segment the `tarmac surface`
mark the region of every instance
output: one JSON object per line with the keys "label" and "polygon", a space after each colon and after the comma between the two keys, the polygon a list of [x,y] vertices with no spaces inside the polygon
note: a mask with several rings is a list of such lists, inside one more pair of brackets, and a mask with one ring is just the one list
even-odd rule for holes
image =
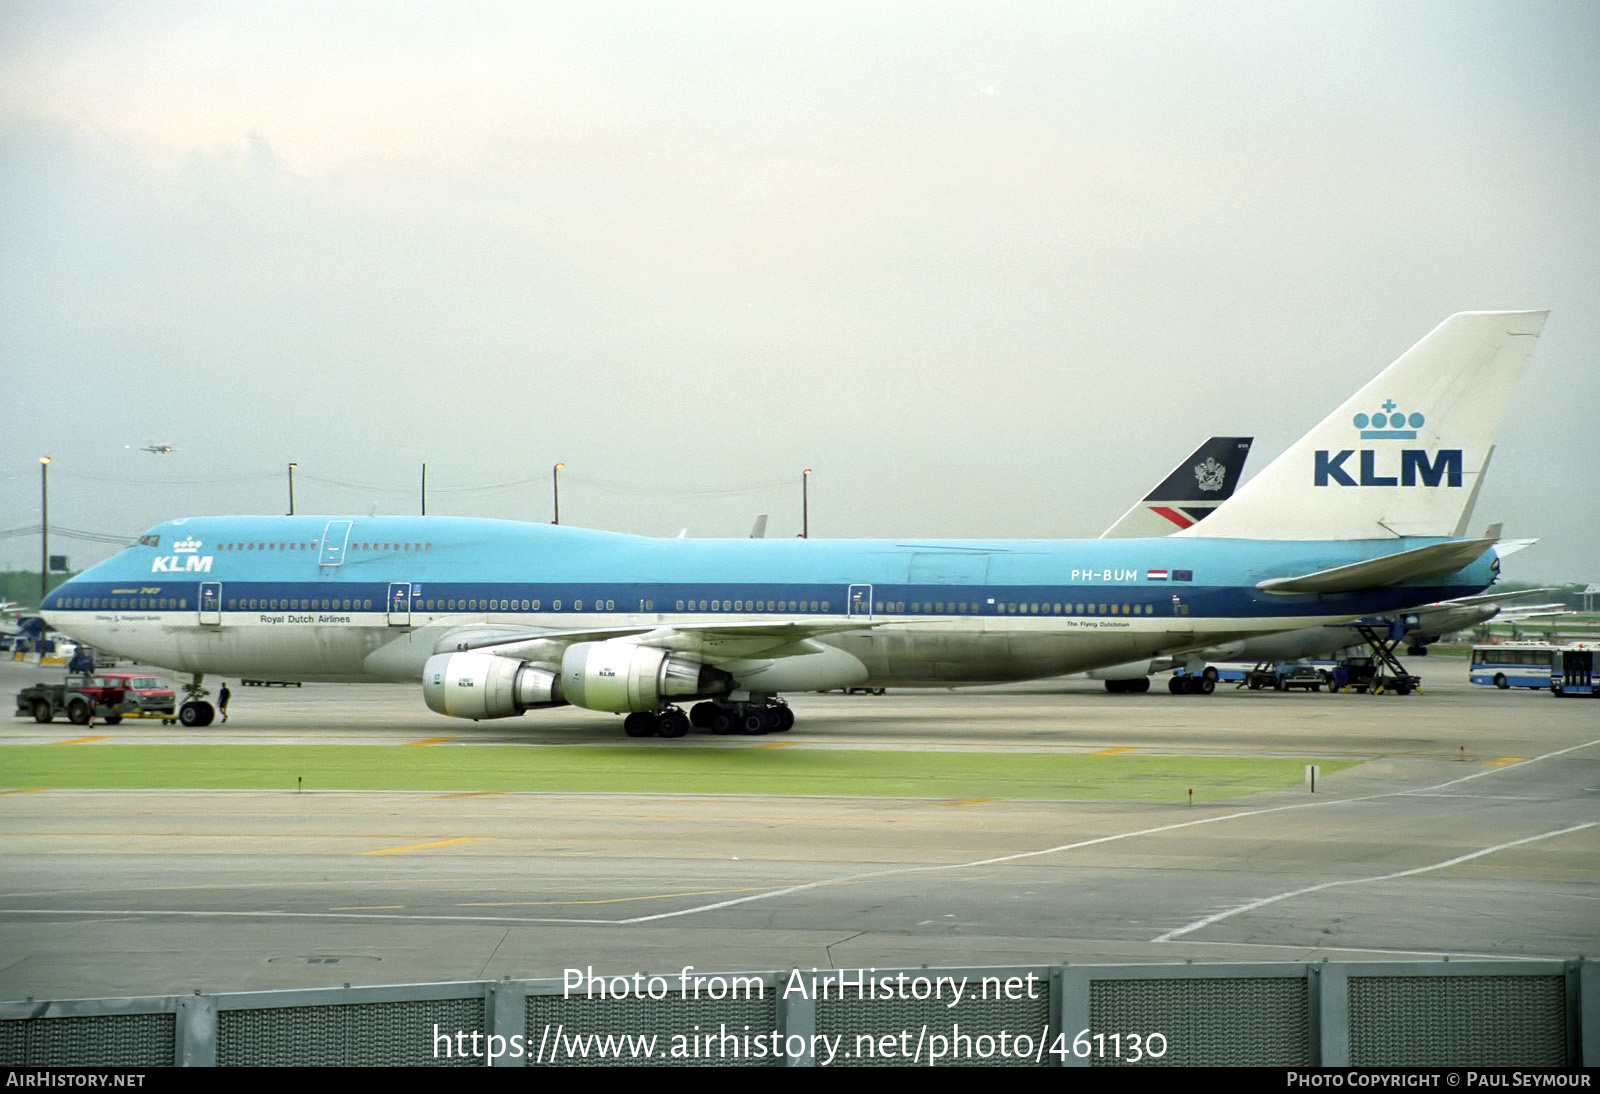
{"label": "tarmac surface", "polygon": [[[788,735],[628,741],[614,716],[564,709],[480,724],[433,716],[414,687],[309,685],[291,689],[234,687],[230,722],[199,731],[141,721],[88,728],[16,718],[0,724],[0,744],[62,743],[71,749],[141,743],[525,744],[530,764],[548,744],[678,748],[819,748],[1281,756],[1362,761],[1317,784],[1192,806],[1180,801],[1127,803],[732,795],[373,792],[31,790],[0,777],[0,999],[63,998],[560,975],[570,967],[608,974],[992,964],[1600,956],[1600,702],[1468,686],[1462,659],[1416,659],[1428,693],[1409,697],[1220,690],[1212,698],[1107,694],[1096,681],[1072,680],[974,690],[789,696],[799,721]],[[0,695],[58,673],[62,671],[0,662]]]}

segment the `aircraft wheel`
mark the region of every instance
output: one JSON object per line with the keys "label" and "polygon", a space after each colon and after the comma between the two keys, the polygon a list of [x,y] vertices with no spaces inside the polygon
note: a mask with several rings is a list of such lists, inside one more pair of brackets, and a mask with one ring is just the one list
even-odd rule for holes
{"label": "aircraft wheel", "polygon": [[669,709],[661,714],[656,721],[656,730],[659,737],[671,739],[680,738],[688,734],[689,727],[689,718],[681,710]]}
{"label": "aircraft wheel", "polygon": [[657,717],[649,712],[635,712],[629,714],[624,720],[624,730],[626,735],[632,738],[645,738],[655,736],[657,732]]}
{"label": "aircraft wheel", "polygon": [[1185,683],[1186,678],[1175,675],[1169,678],[1168,689],[1170,693],[1176,695],[1185,694],[1187,690]]}
{"label": "aircraft wheel", "polygon": [[33,705],[32,712],[34,719],[37,723],[48,723],[53,721],[54,712],[48,700],[36,700]]}
{"label": "aircraft wheel", "polygon": [[689,713],[689,722],[695,729],[711,729],[712,720],[717,710],[717,704],[707,701],[694,704]]}
{"label": "aircraft wheel", "polygon": [[1145,676],[1131,682],[1132,685],[1126,690],[1136,693],[1146,693],[1150,690],[1151,684],[1149,676]]}
{"label": "aircraft wheel", "polygon": [[77,725],[88,725],[91,719],[91,712],[87,702],[79,699],[70,703],[68,707],[68,717],[70,722]]}
{"label": "aircraft wheel", "polygon": [[792,710],[786,706],[777,706],[774,710],[776,721],[776,731],[785,732],[791,729],[795,723],[795,716]]}
{"label": "aircraft wheel", "polygon": [[1493,679],[1494,686],[1498,689],[1505,690],[1509,688],[1509,683],[1506,677],[1502,674],[1497,673]]}
{"label": "aircraft wheel", "polygon": [[210,724],[214,715],[210,704],[193,700],[183,703],[180,707],[178,713],[178,721],[186,727],[192,728],[203,727]]}
{"label": "aircraft wheel", "polygon": [[734,733],[738,727],[738,723],[733,712],[720,707],[717,707],[710,720],[709,727],[714,734],[725,735]]}
{"label": "aircraft wheel", "polygon": [[1124,690],[1122,686],[1122,680],[1106,679],[1104,682],[1105,690],[1109,693],[1120,693]]}
{"label": "aircraft wheel", "polygon": [[1201,695],[1210,695],[1214,693],[1215,689],[1215,682],[1211,677],[1204,675],[1193,678],[1193,693]]}
{"label": "aircraft wheel", "polygon": [[745,735],[761,735],[769,732],[769,726],[763,713],[758,710],[750,710],[740,720],[740,728]]}
{"label": "aircraft wheel", "polygon": [[1217,669],[1212,666],[1206,666],[1201,675],[1208,680],[1214,685],[1219,680],[1220,675]]}

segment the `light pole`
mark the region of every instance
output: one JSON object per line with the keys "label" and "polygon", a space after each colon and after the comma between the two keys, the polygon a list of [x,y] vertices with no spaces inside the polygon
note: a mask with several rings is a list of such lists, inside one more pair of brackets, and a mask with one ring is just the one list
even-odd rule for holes
{"label": "light pole", "polygon": [[423,462],[421,470],[421,515],[426,516],[426,464]]}
{"label": "light pole", "polygon": [[553,524],[559,525],[559,472],[565,468],[564,462],[558,462],[553,467],[553,501],[554,515]]}
{"label": "light pole", "polygon": [[812,473],[812,469],[804,469],[802,479],[802,529],[801,538],[809,538],[808,519],[808,488],[809,478]]}
{"label": "light pole", "polygon": [[288,467],[288,515],[294,515],[294,471],[297,466],[296,462],[289,462]]}
{"label": "light pole", "polygon": [[52,458],[45,456],[39,459],[41,467],[41,587],[40,600],[42,605],[48,591],[48,469]]}

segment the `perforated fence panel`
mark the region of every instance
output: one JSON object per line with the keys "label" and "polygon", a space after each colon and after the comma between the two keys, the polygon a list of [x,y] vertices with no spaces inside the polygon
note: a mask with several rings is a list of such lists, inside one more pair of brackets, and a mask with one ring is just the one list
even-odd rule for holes
{"label": "perforated fence panel", "polygon": [[171,1012],[159,1013],[43,1018],[0,1021],[0,1064],[23,1066],[108,1067],[143,1067],[172,1066],[175,1062],[176,1040],[176,1016]]}
{"label": "perforated fence panel", "polygon": [[[998,992],[985,999],[978,978],[973,976],[959,1002],[952,1006],[953,994],[927,999],[903,998],[914,989],[897,985],[891,997],[845,988],[842,998],[819,999],[816,1004],[816,1032],[838,1048],[835,1062],[858,1066],[1012,1066],[1056,1063],[1051,1056],[1049,980],[1035,980],[1035,998],[1006,999]],[[929,980],[938,975],[928,969],[907,976]],[[826,1062],[819,1052],[818,1063]]]}
{"label": "perforated fence panel", "polygon": [[[1308,1066],[1315,1061],[1307,980],[1301,977],[1217,977],[1213,978],[1092,980],[1090,990],[1090,1031],[1105,1038],[1096,1042],[1090,1061],[1093,1066],[1214,1066]],[[1139,1054],[1105,1046],[1112,1035],[1138,1035],[1144,1048]],[[1151,1034],[1160,1034],[1165,1040],[1165,1053],[1155,1057]]]}
{"label": "perforated fence panel", "polygon": [[1564,1066],[1576,1061],[1568,1060],[1566,988],[1564,976],[1436,976],[1352,977],[1349,982],[1350,1063],[1357,1066]]}
{"label": "perforated fence panel", "polygon": [[783,1066],[786,1059],[773,1040],[778,1023],[776,993],[768,983],[759,998],[698,999],[675,992],[660,1000],[636,998],[609,999],[532,995],[527,998],[524,1034],[526,1065],[607,1067],[624,1066]]}
{"label": "perforated fence panel", "polygon": [[562,979],[479,981],[124,998],[0,1001],[0,1067],[315,1066],[508,1066],[1061,1065],[1568,1067],[1600,1061],[1600,965],[1582,959],[1502,961],[999,966],[951,968],[753,971],[692,977],[706,992],[677,990],[679,976],[651,977],[647,992],[618,976],[593,997]]}
{"label": "perforated fence panel", "polygon": [[[471,1034],[484,1028],[484,1003],[482,999],[439,999],[219,1011],[217,1062],[221,1066],[483,1066],[483,1058],[454,1054],[455,1033],[464,1031],[471,1046]],[[441,1034],[451,1042],[447,1049],[436,1038]]]}

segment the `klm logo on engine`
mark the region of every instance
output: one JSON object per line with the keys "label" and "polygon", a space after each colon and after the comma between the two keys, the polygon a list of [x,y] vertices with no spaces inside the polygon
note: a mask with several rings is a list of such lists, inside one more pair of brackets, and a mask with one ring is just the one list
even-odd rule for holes
{"label": "klm logo on engine", "polygon": [[[1396,466],[1394,449],[1361,448],[1337,451],[1315,450],[1314,486],[1448,487],[1457,488],[1463,486],[1463,457],[1461,449],[1442,449],[1432,453],[1425,449],[1400,449]],[[1426,422],[1425,415],[1397,410],[1393,400],[1385,400],[1379,412],[1373,414],[1357,413],[1352,421],[1363,440],[1416,440],[1418,431]],[[1347,465],[1352,458],[1357,459],[1354,467]]]}

